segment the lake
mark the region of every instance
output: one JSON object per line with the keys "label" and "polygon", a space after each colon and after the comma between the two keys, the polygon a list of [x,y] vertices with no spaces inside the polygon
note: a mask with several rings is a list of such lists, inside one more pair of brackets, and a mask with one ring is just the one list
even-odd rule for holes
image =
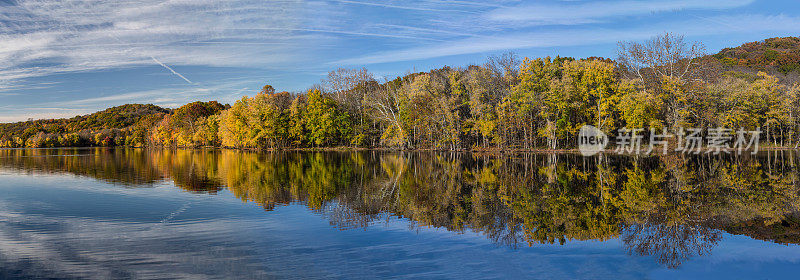
{"label": "lake", "polygon": [[161,150],[88,148],[84,149],[0,149],[0,279],[35,278],[161,279],[168,278],[269,278],[430,278],[549,279],[556,278],[625,279],[790,278],[800,273],[800,154],[793,151],[763,152],[757,155],[675,155],[651,157],[604,155],[588,157],[572,154],[525,154],[503,155],[431,152],[251,152],[228,150]]}

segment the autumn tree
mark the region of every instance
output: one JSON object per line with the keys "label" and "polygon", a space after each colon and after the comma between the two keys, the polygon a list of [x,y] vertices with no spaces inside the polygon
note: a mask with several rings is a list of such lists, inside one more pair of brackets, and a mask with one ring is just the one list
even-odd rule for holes
{"label": "autumn tree", "polygon": [[348,140],[351,130],[350,116],[344,111],[337,110],[334,100],[323,95],[321,91],[317,90],[309,90],[307,97],[307,101],[306,110],[303,116],[305,125],[308,132],[308,140],[316,146],[322,146],[330,144],[341,144]]}
{"label": "autumn tree", "polygon": [[365,109],[365,98],[369,92],[377,89],[377,83],[372,74],[368,72],[366,68],[356,69],[351,69],[339,68],[328,73],[327,78],[324,82],[325,91],[330,93],[332,98],[338,106],[345,110],[348,114],[358,121],[354,133],[354,145],[362,145],[368,133],[369,122],[366,118]]}
{"label": "autumn tree", "polygon": [[697,117],[702,108],[697,108],[695,100],[702,100],[706,98],[705,84],[713,73],[701,58],[705,55],[705,48],[703,44],[696,42],[690,44],[685,41],[684,36],[671,33],[665,33],[654,37],[642,43],[636,42],[619,42],[617,62],[625,77],[636,80],[638,85],[646,92],[661,100],[664,107],[662,111],[664,120],[669,127],[676,128],[680,125],[685,124],[688,118]]}

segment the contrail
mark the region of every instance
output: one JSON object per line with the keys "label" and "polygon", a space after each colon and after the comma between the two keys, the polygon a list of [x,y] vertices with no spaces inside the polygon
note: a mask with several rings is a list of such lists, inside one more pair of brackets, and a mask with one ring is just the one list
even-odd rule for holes
{"label": "contrail", "polygon": [[336,2],[351,4],[360,5],[375,6],[387,8],[403,9],[408,10],[429,11],[450,12],[469,13],[473,14],[477,14],[478,12],[469,11],[453,9],[446,9],[424,8],[418,7],[404,6],[385,4],[365,2],[352,1],[344,0],[340,0]]}
{"label": "contrail", "polygon": [[704,17],[693,14],[688,14],[691,16],[714,23],[730,27],[737,30],[744,30],[739,26],[733,25],[720,20],[714,19],[708,17]]}
{"label": "contrail", "polygon": [[[152,55],[147,55],[155,62],[168,70],[175,75],[181,78],[190,84],[194,84],[194,83],[181,74],[172,69],[172,68],[161,62]],[[121,44],[125,45],[126,43],[116,36],[116,32],[113,28],[109,30],[111,33],[107,35],[115,40]],[[72,27],[69,24],[66,20],[60,20],[61,24],[65,26],[69,29],[76,30]],[[133,53],[134,51],[132,47],[128,47],[127,49],[123,50],[126,53]],[[98,13],[89,12],[91,14],[96,17],[100,17],[96,14]]]}
{"label": "contrail", "polygon": [[154,57],[152,56],[150,56],[152,60],[167,69],[174,74],[178,76],[190,84],[193,84],[193,82],[188,79],[181,74],[177,72],[170,67],[161,62]]}

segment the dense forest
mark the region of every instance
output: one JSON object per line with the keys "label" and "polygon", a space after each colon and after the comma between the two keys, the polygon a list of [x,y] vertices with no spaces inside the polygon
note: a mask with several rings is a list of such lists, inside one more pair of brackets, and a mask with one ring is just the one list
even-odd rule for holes
{"label": "dense forest", "polygon": [[0,125],[0,147],[122,146],[141,147],[214,147],[265,149],[339,147],[458,150],[470,149],[503,150],[566,149],[576,148],[578,131],[582,125],[594,125],[612,136],[620,128],[635,128],[677,131],[681,127],[762,130],[761,137],[774,146],[797,147],[800,142],[800,88],[797,77],[800,58],[800,37],[774,38],[707,55],[701,42],[687,42],[681,35],[666,33],[643,42],[619,42],[617,59],[554,57],[520,59],[511,53],[488,58],[485,64],[462,67],[446,67],[381,81],[364,69],[336,69],[318,85],[301,93],[278,92],[269,84],[252,97],[244,97],[230,106],[216,102],[193,102],[176,109],[166,109],[151,105],[130,104],[71,119],[38,120]]}

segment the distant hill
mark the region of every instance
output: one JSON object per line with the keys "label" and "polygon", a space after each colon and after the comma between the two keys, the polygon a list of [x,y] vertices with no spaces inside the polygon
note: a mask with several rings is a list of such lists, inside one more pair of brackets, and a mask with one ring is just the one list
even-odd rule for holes
{"label": "distant hill", "polygon": [[111,128],[115,128],[119,129],[131,126],[144,117],[151,115],[162,115],[170,112],[170,110],[151,104],[127,104],[106,109],[105,110],[85,115],[64,119],[46,119],[0,124],[0,129],[6,129],[20,127],[27,127],[33,125],[46,127],[45,132],[54,132],[79,131],[84,129],[97,130]]}
{"label": "distant hill", "polygon": [[[117,131],[127,131],[140,130],[145,131],[151,127],[157,122],[163,119],[164,115],[169,114],[171,110],[150,104],[127,104],[106,109],[95,113],[64,119],[47,119],[27,121],[12,123],[0,123],[0,144],[6,144],[3,146],[19,146],[17,145],[9,145],[9,142],[24,141],[38,135],[41,141],[55,141],[55,139],[47,139],[58,135],[75,134],[77,141],[88,142],[100,132],[106,133],[100,141],[109,136],[113,138]],[[89,144],[73,143],[80,146]]]}
{"label": "distant hill", "polygon": [[731,48],[726,48],[711,56],[724,65],[729,67],[740,68],[748,68],[756,71],[777,72],[786,75],[800,71],[800,37],[777,37],[755,42],[746,43],[740,46]]}

